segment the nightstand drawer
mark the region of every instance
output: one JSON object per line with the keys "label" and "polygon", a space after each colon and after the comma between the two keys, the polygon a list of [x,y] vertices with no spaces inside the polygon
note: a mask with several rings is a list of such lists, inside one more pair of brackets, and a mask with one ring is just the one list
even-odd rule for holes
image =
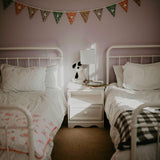
{"label": "nightstand drawer", "polygon": [[69,102],[71,106],[75,106],[76,107],[77,103],[79,107],[80,105],[82,106],[94,104],[104,104],[104,97],[100,94],[87,94],[89,95],[85,94],[87,95],[71,95]]}
{"label": "nightstand drawer", "polygon": [[76,107],[78,108],[72,108],[70,111],[69,119],[72,120],[102,120],[103,116],[102,114],[103,106],[104,105],[92,105],[89,107],[85,107],[87,108],[81,107],[82,108]]}

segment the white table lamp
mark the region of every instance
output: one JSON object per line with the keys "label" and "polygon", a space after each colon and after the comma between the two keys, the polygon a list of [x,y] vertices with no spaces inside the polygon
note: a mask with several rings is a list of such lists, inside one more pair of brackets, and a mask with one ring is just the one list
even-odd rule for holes
{"label": "white table lamp", "polygon": [[[86,65],[88,65],[89,69],[88,67],[88,81],[90,81],[90,77],[93,81],[93,75],[95,72],[96,57],[96,53],[95,49],[87,49],[85,50],[80,50],[80,58],[81,64]],[[92,75],[92,79],[91,77]]]}

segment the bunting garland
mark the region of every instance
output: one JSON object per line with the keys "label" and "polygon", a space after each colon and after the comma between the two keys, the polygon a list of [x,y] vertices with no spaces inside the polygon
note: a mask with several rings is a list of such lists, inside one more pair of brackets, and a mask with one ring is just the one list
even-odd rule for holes
{"label": "bunting garland", "polygon": [[3,0],[3,8],[5,9],[9,7],[9,5],[14,1],[10,0]]}
{"label": "bunting garland", "polygon": [[28,7],[28,11],[30,19],[34,16],[38,9],[30,7]]}
{"label": "bunting garland", "polygon": [[25,6],[24,5],[17,2],[15,2],[16,12],[16,14],[18,14],[23,10]]}
{"label": "bunting garland", "polygon": [[94,12],[99,20],[101,20],[103,9],[103,8],[99,9],[94,10]]}
{"label": "bunting garland", "polygon": [[124,0],[126,1],[123,1],[119,3],[122,8],[127,12],[128,10],[128,0]]}
{"label": "bunting garland", "polygon": [[[125,12],[128,12],[128,0],[124,0],[112,5],[94,9],[86,10],[69,12],[63,11],[55,11],[47,10],[40,8],[39,8],[32,6],[26,5],[28,4],[19,3],[18,0],[2,0],[3,2],[3,8],[6,9],[7,9],[12,2],[16,3],[15,4],[16,14],[18,15],[26,6],[28,9],[29,18],[32,19],[35,14],[38,10],[40,10],[43,22],[45,22],[50,13],[52,12],[56,22],[58,24],[64,12],[67,16],[70,24],[74,24],[73,23],[75,19],[76,14],[77,16],[77,12],[79,12],[79,13],[83,19],[85,23],[87,23],[90,12],[93,11],[96,16],[100,22],[102,17],[103,12],[103,8],[105,8],[111,13],[114,18],[115,16],[117,4],[118,4],[123,8]],[[139,6],[141,6],[141,0],[132,0]]]}
{"label": "bunting garland", "polygon": [[47,18],[50,13],[49,11],[40,10],[41,12],[41,14],[43,22],[45,22]]}
{"label": "bunting garland", "polygon": [[141,1],[139,0],[133,0],[139,5],[137,6],[141,6]]}
{"label": "bunting garland", "polygon": [[86,11],[84,12],[80,12],[81,15],[85,23],[87,23],[88,19],[88,18],[90,11]]}
{"label": "bunting garland", "polygon": [[56,23],[58,24],[63,14],[63,12],[53,12],[53,14],[55,18]]}
{"label": "bunting garland", "polygon": [[77,13],[78,12],[68,12],[65,14],[67,14],[70,24],[73,24],[75,17]]}
{"label": "bunting garland", "polygon": [[116,4],[106,7],[110,13],[114,16],[115,16],[116,6]]}

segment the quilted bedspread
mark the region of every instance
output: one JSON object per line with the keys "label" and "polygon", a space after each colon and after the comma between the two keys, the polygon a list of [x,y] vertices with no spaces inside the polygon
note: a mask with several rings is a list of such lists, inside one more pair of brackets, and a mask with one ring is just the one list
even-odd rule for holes
{"label": "quilted bedspread", "polygon": [[[46,148],[48,143],[52,140],[59,128],[61,124],[66,111],[66,106],[64,97],[58,92],[58,90],[39,92],[11,92],[5,93],[0,90],[0,104],[4,106],[17,106],[22,107],[30,112],[32,116],[34,129],[33,128],[34,148],[35,156],[37,159],[41,159],[44,157]],[[4,130],[0,130],[0,151],[6,151],[6,143],[4,135],[7,134],[8,140],[8,146],[10,151],[23,154],[28,154],[28,148],[29,144],[28,139],[28,131],[25,129],[8,129],[6,134]],[[20,111],[6,110],[0,110],[0,126],[26,126],[27,122],[26,118]]]}

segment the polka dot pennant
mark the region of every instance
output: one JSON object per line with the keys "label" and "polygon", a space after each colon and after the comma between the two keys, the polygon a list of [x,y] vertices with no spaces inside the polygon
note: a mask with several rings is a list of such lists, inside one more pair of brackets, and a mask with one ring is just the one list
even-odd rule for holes
{"label": "polka dot pennant", "polygon": [[37,9],[30,7],[28,7],[28,11],[30,19],[32,18],[37,11]]}
{"label": "polka dot pennant", "polygon": [[81,15],[85,23],[87,23],[88,19],[88,18],[90,11],[86,11],[84,12],[80,12]]}
{"label": "polka dot pennant", "polygon": [[53,12],[53,14],[55,18],[57,24],[58,24],[63,14],[63,12]]}
{"label": "polka dot pennant", "polygon": [[15,2],[16,12],[16,14],[18,14],[22,11],[25,6],[24,5],[17,2]]}
{"label": "polka dot pennant", "polygon": [[47,18],[50,13],[51,12],[47,11],[40,10],[41,12],[41,14],[43,22],[45,22]]}
{"label": "polka dot pennant", "polygon": [[139,0],[133,0],[139,5],[137,6],[141,6],[141,1]]}
{"label": "polka dot pennant", "polygon": [[122,8],[127,12],[128,10],[128,0],[124,0],[126,1],[123,1],[119,3]]}
{"label": "polka dot pennant", "polygon": [[70,24],[73,24],[75,17],[77,13],[78,12],[68,12],[66,13],[69,20]]}
{"label": "polka dot pennant", "polygon": [[110,13],[114,16],[115,16],[116,6],[116,4],[106,7]]}
{"label": "polka dot pennant", "polygon": [[103,9],[103,8],[99,9],[94,10],[94,12],[99,20],[101,20]]}

